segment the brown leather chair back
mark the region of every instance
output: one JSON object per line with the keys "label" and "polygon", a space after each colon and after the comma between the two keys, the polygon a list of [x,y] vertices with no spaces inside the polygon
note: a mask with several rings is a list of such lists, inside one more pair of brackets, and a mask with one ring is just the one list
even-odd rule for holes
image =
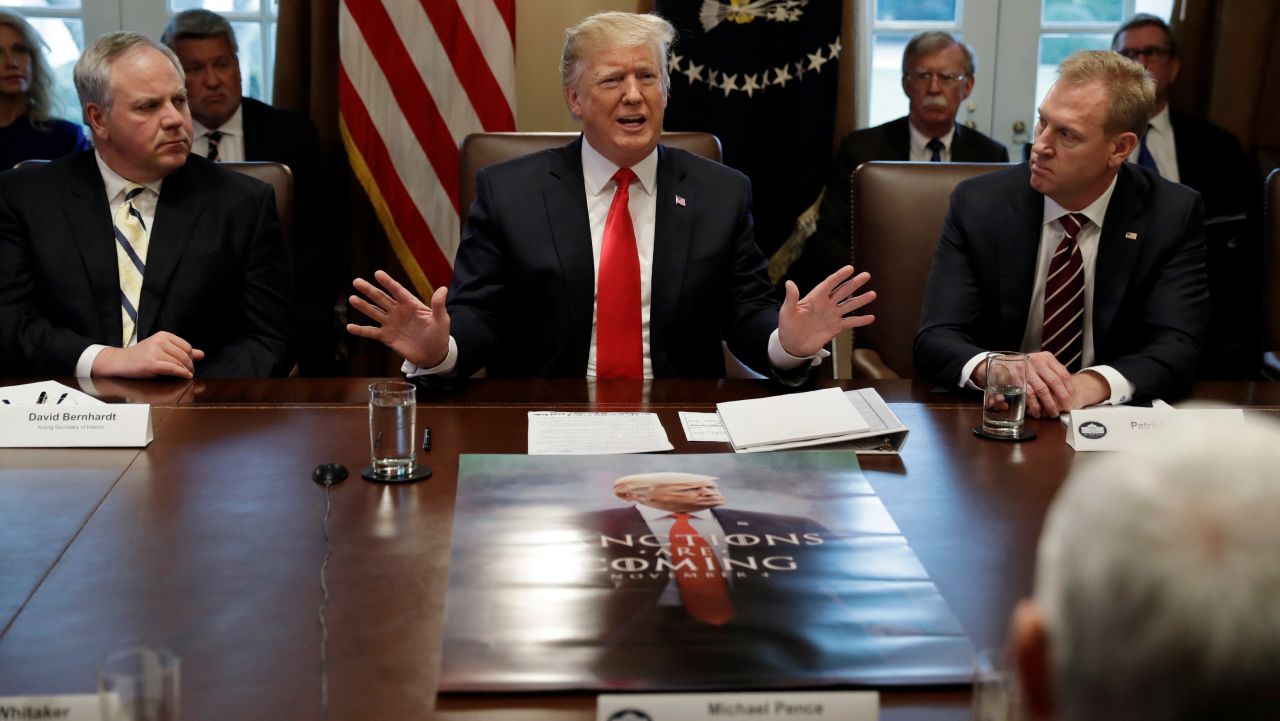
{"label": "brown leather chair back", "polygon": [[1264,200],[1265,252],[1265,322],[1264,373],[1273,380],[1280,380],[1280,168],[1271,171],[1267,178]]}
{"label": "brown leather chair back", "polygon": [[291,170],[287,165],[276,162],[225,162],[221,164],[229,169],[267,183],[274,188],[276,199],[276,207],[281,229],[281,240],[287,254],[292,257],[294,250],[293,222],[294,218],[294,181]]}
{"label": "brown leather chair back", "polygon": [[876,315],[876,323],[854,332],[853,366],[855,375],[874,378],[914,377],[913,340],[919,327],[923,300],[932,258],[949,205],[952,190],[961,181],[1010,166],[1003,164],[954,163],[918,163],[877,161],[863,164],[852,175],[852,253],[855,269],[870,272],[873,279],[867,289],[876,289],[879,300],[868,310]]}
{"label": "brown leather chair back", "polygon": [[[569,132],[503,132],[499,133],[475,133],[465,136],[460,147],[460,179],[459,196],[461,221],[465,222],[475,195],[475,179],[478,172],[487,166],[542,150],[563,146],[577,137],[579,133]],[[662,134],[660,142],[665,145],[681,149],[718,162],[722,159],[720,141],[714,134],[700,132],[668,132]]]}

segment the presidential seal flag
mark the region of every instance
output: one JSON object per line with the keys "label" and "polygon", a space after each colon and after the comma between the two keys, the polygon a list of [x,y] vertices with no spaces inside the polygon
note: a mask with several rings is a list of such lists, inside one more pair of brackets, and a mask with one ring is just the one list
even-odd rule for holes
{"label": "presidential seal flag", "polygon": [[757,242],[768,256],[790,236],[798,216],[812,204],[822,190],[831,153],[835,119],[843,3],[834,0],[656,0],[654,9],[673,23],[679,34],[669,59],[672,88],[664,129],[705,131],[716,134],[722,142],[725,163],[745,173],[752,181]]}
{"label": "presidential seal flag", "polygon": [[460,235],[459,184],[459,143],[468,132],[514,131],[515,86],[514,65],[515,0],[343,0],[339,14],[340,65],[339,70],[340,129],[352,169],[368,195],[401,264],[422,297],[429,297],[434,287],[448,284]]}

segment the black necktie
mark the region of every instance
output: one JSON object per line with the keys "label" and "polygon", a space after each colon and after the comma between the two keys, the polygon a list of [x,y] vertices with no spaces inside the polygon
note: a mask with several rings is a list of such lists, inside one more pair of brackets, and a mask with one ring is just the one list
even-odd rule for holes
{"label": "black necktie", "polygon": [[209,132],[207,136],[208,140],[208,147],[207,158],[211,161],[218,161],[219,157],[219,143],[224,135],[219,131],[215,130]]}
{"label": "black necktie", "polygon": [[942,158],[941,153],[945,146],[940,139],[932,138],[926,145],[926,149],[932,151],[930,162],[941,162]]}

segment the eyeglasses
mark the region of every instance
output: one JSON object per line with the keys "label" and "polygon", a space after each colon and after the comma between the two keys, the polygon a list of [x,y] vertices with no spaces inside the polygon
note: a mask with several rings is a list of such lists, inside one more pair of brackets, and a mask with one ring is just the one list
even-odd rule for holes
{"label": "eyeglasses", "polygon": [[1119,54],[1131,60],[1138,60],[1140,57],[1144,59],[1163,59],[1171,56],[1171,51],[1168,47],[1152,46],[1138,48],[1128,48],[1117,50]]}
{"label": "eyeglasses", "polygon": [[935,76],[941,85],[947,86],[962,82],[969,77],[964,74],[935,73],[921,71],[923,72],[905,73],[904,78],[909,82],[920,85],[930,85]]}

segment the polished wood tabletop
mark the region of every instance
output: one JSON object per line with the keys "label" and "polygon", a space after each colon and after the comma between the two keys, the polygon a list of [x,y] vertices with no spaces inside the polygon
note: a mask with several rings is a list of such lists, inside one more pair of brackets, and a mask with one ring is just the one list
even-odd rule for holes
{"label": "polished wood tabletop", "polygon": [[[730,452],[728,444],[687,442],[676,411],[709,411],[720,401],[777,394],[778,388],[760,381],[657,381],[646,383],[489,379],[419,392],[418,423],[432,428],[433,450],[423,457],[435,472],[429,480],[401,487],[367,483],[354,474],[368,461],[367,386],[373,379],[288,379],[267,381],[119,382],[86,389],[107,400],[153,403],[155,441],[145,449],[0,449],[0,695],[92,692],[97,661],[113,651],[136,644],[167,647],[183,658],[183,719],[594,719],[594,699],[588,695],[445,696],[435,694],[459,453],[524,453],[530,409],[656,411],[678,453]],[[1035,547],[1046,508],[1076,459],[1060,422],[1031,421],[1039,440],[1021,444],[984,441],[971,435],[980,413],[974,398],[907,381],[846,382],[844,386],[874,386],[912,431],[901,456],[861,456],[861,467],[977,648],[1000,646],[1011,607],[1030,591]],[[884,719],[967,719],[966,689],[894,689],[881,692]],[[1280,384],[1220,383],[1197,387],[1195,398],[1280,412]],[[355,477],[327,489],[311,481],[312,468],[326,461],[345,464]],[[321,586],[322,566],[329,593],[327,604]]]}

